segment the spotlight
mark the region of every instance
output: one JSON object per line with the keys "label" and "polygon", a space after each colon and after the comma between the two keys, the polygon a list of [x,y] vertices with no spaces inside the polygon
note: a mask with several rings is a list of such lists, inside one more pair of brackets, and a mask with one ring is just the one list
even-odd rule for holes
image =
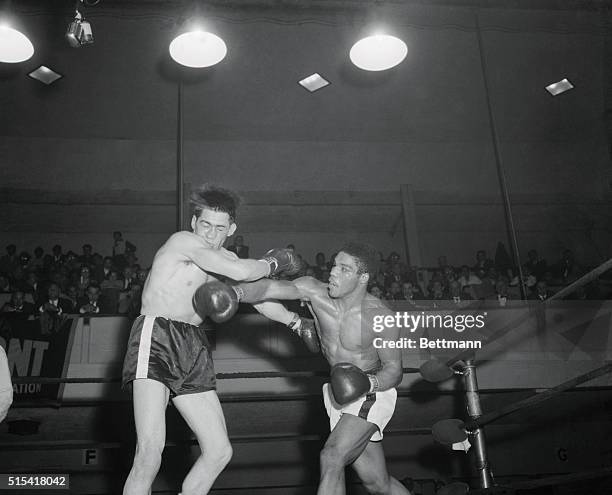
{"label": "spotlight", "polygon": [[94,42],[91,25],[89,22],[84,19],[78,9],[78,0],[77,3],[75,16],[68,26],[66,33],[66,39],[71,47],[77,48],[83,45],[91,44]]}
{"label": "spotlight", "polygon": [[212,33],[199,30],[194,30],[182,34],[176,37],[169,45],[169,51],[172,58],[178,63],[185,66],[195,68],[201,68],[213,66],[220,62],[227,55],[227,47],[223,39]]}
{"label": "spotlight", "polygon": [[34,51],[34,47],[28,38],[21,32],[3,24],[4,25],[0,25],[0,62],[5,63],[17,63],[25,61],[32,57]]}
{"label": "spotlight", "polygon": [[388,35],[374,35],[362,39],[355,43],[351,49],[349,56],[354,65],[364,70],[371,71],[381,71],[389,69],[397,65],[403,61],[407,54],[408,50],[406,45],[403,41],[396,37]]}

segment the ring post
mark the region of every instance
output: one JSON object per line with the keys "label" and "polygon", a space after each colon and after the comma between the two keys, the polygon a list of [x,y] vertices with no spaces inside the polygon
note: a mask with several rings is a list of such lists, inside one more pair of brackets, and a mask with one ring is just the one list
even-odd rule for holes
{"label": "ring post", "polygon": [[[465,365],[463,373],[466,392],[467,408],[469,417],[473,420],[479,418],[482,414],[476,372],[476,367],[473,360],[468,360]],[[478,427],[472,431],[475,443],[475,449],[477,461],[477,469],[479,474],[481,488],[491,488],[492,482],[486,451],[484,427]]]}

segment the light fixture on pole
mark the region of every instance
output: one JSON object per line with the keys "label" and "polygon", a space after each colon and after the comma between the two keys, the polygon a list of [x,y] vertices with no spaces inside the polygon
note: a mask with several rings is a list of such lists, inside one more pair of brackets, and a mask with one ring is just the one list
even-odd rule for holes
{"label": "light fixture on pole", "polygon": [[25,61],[31,58],[34,53],[34,49],[33,45],[26,35],[6,24],[0,24],[0,62],[5,63],[17,63]]}
{"label": "light fixture on pole", "polygon": [[94,42],[91,24],[84,19],[79,9],[79,4],[83,0],[76,0],[75,9],[75,16],[68,26],[65,36],[70,46],[76,48],[84,45],[91,44]]}
{"label": "light fixture on pole", "polygon": [[200,68],[209,67],[215,65],[223,60],[227,53],[227,47],[223,39],[199,26],[195,26],[191,25],[187,30],[173,39],[169,46],[170,57],[178,63],[184,66],[195,68]]}
{"label": "light fixture on pole", "polygon": [[408,49],[405,43],[400,39],[390,35],[378,34],[363,38],[355,43],[352,47],[349,54],[352,63],[363,70],[370,71],[381,71],[389,69],[401,63],[407,55]]}

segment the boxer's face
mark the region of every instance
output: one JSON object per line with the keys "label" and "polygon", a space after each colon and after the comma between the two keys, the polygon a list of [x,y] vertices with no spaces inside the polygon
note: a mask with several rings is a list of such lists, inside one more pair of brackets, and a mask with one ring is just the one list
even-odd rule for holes
{"label": "boxer's face", "polygon": [[234,233],[236,229],[235,223],[231,222],[228,214],[224,212],[216,211],[206,208],[204,208],[197,219],[194,214],[192,218],[191,226],[195,234],[201,237],[210,248],[215,249],[220,249],[226,239]]}
{"label": "boxer's face", "polygon": [[340,298],[349,294],[356,290],[362,284],[367,284],[368,279],[368,275],[358,273],[358,266],[355,258],[341,251],[336,257],[329,277],[328,292],[331,298]]}

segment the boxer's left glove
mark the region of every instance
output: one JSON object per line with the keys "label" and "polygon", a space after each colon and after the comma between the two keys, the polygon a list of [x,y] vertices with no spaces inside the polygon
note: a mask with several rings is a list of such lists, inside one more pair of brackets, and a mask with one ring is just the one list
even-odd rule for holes
{"label": "boxer's left glove", "polygon": [[330,374],[330,380],[332,392],[335,400],[341,406],[348,404],[371,392],[375,392],[378,388],[378,381],[375,375],[368,375],[358,367],[350,363],[338,363],[332,367]]}
{"label": "boxer's left glove", "polygon": [[301,263],[292,250],[286,249],[272,249],[268,251],[263,259],[270,266],[270,270],[268,277],[280,274],[283,274],[289,276],[296,275],[301,269]]}
{"label": "boxer's left glove", "polygon": [[312,353],[320,353],[320,348],[318,336],[313,319],[303,318],[296,314],[287,326],[289,328],[294,332],[301,337],[307,347]]}
{"label": "boxer's left glove", "polygon": [[222,282],[218,281],[214,281],[208,283],[202,284],[195,292],[192,299],[193,306],[199,316],[203,318],[209,316],[214,322],[221,323],[227,321],[238,311],[238,298],[235,290]]}

